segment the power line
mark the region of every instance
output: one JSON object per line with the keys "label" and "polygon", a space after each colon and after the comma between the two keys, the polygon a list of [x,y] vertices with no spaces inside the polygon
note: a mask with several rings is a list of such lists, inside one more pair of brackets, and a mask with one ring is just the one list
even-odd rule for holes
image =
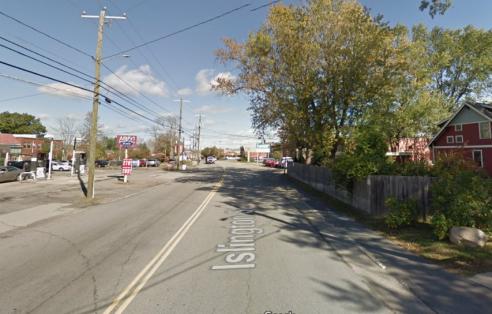
{"label": "power line", "polygon": [[93,58],[90,54],[65,42],[46,33],[40,30],[39,29],[25,23],[16,18],[9,15],[2,11],[0,11],[0,15],[1,15],[16,22],[17,23],[22,25],[40,34],[57,42],[62,45],[67,47],[80,53],[88,57]]}
{"label": "power line", "polygon": [[[150,114],[154,115],[160,115],[154,111],[139,103],[130,97],[119,91],[108,84],[103,82],[101,82],[104,86],[100,86],[105,90],[129,102]],[[78,78],[93,85],[94,82],[86,79],[78,75],[69,72],[65,70],[47,63],[43,61],[23,53],[19,51],[4,45],[0,43],[0,47],[4,48],[19,54],[23,56],[41,63],[62,72]],[[92,79],[95,80],[95,78],[76,69],[72,67],[66,65],[55,60],[38,53],[32,50],[0,36],[0,40],[1,39],[31,52],[37,55],[47,59],[63,66]],[[110,89],[106,88],[107,85]]]}
{"label": "power line", "polygon": [[183,28],[168,34],[164,35],[152,40],[143,43],[128,49],[124,50],[112,55],[102,58],[105,59],[124,53],[127,53],[131,51],[148,45],[156,42],[176,35],[198,27],[202,25],[206,24],[219,19],[236,12],[241,10],[251,5],[251,3],[248,3],[222,13],[213,17],[194,24],[190,26]]}
{"label": "power line", "polygon": [[[0,64],[3,64],[21,71],[25,72],[57,82],[66,85],[85,91],[89,92],[89,93],[93,94],[93,91],[83,87],[70,83],[33,71],[5,62],[0,60]],[[102,94],[98,94],[105,99],[105,101],[109,103],[113,103],[138,116],[144,119],[153,123],[160,124],[152,119],[120,103],[115,100],[113,100]]]}
{"label": "power line", "polygon": [[34,93],[36,94],[32,94],[21,96],[15,97],[3,99],[0,100],[0,103],[3,103],[18,100],[33,97],[37,96],[44,95],[43,93]]}
{"label": "power line", "polygon": [[276,1],[272,1],[263,5],[261,5],[250,10],[250,12],[253,12],[259,10],[263,8],[277,3],[281,1],[282,0],[274,0]]}

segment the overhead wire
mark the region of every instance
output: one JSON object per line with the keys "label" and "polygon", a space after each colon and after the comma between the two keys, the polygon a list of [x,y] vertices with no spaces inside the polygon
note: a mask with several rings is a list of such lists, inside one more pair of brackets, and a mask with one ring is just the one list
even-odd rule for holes
{"label": "overhead wire", "polygon": [[[72,73],[31,56],[10,47],[0,44],[0,47],[4,48],[28,58],[38,62],[62,72],[68,74],[91,84],[94,84],[95,78],[90,75],[84,73],[72,67],[68,66],[53,59],[38,53],[32,50],[0,36],[0,39],[9,42],[9,43],[22,48],[46,59],[57,64],[59,64],[71,70],[81,74],[94,80],[92,81]],[[131,103],[140,109],[145,111],[153,115],[160,115],[160,114],[139,103],[127,95],[119,91],[110,85],[100,80],[101,88]]]}
{"label": "overhead wire", "polygon": [[50,35],[30,25],[29,25],[14,17],[9,15],[6,13],[0,10],[0,15],[1,15],[11,20],[15,21],[15,22],[24,26],[42,35],[55,41],[60,44],[78,52],[88,57],[93,58],[93,56],[86,52],[53,36]]}
{"label": "overhead wire", "polygon": [[[40,30],[14,17],[9,15],[2,11],[0,11],[0,15],[1,15],[11,20],[42,35],[55,41],[60,44],[80,53],[94,60],[93,56],[78,48],[59,39]],[[104,68],[105,68],[112,73],[116,75],[109,67],[103,64],[102,64]],[[155,104],[157,104],[156,103],[152,101],[147,97],[140,93],[139,94],[141,95],[148,100],[149,100]],[[120,77],[120,80],[125,81],[121,79]],[[164,110],[168,111],[167,109]],[[162,106],[161,109],[163,109]]]}
{"label": "overhead wire", "polygon": [[104,57],[103,59],[109,58],[120,54],[127,53],[136,49],[152,44],[156,42],[176,35],[198,27],[202,25],[206,24],[219,19],[248,7],[251,6],[251,3],[247,3],[240,6],[224,12],[215,16],[194,24],[183,28],[178,30],[151,40],[135,46],[121,51],[117,53]]}
{"label": "overhead wire", "polygon": [[[0,73],[0,77],[1,77],[17,81],[36,86],[41,87],[47,88],[52,90],[59,91],[66,93],[70,96],[79,98],[87,100],[92,100],[90,97],[75,93],[73,90],[63,89],[58,87],[52,86],[47,86],[43,84],[24,79],[6,74]],[[111,110],[116,112],[125,117],[136,122],[140,123],[142,122],[129,115],[125,112],[118,108],[114,108],[108,105],[109,104],[102,103],[103,106]],[[44,95],[44,93],[38,93],[28,96]]]}
{"label": "overhead wire", "polygon": [[11,102],[9,101],[14,101],[27,98],[43,95],[45,95],[42,93],[33,93],[35,94],[30,94],[22,96],[13,97],[4,99],[0,99],[0,103]]}
{"label": "overhead wire", "polygon": [[[92,94],[94,92],[84,87],[61,80],[47,75],[30,70],[10,63],[0,60],[0,64],[2,64],[15,69],[37,76],[63,84],[69,86],[88,92]],[[105,100],[105,101],[109,103],[113,103],[126,110],[146,120],[159,125],[163,125],[163,122],[159,122],[144,115],[124,105],[113,99],[110,99],[109,97],[99,93],[99,96],[102,96]]]}

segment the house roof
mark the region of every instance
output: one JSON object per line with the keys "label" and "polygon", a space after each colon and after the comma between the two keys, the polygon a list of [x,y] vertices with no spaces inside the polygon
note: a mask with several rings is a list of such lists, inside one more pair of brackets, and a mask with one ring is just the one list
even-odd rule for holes
{"label": "house roof", "polygon": [[19,139],[18,139],[11,134],[1,133],[0,134],[0,145],[11,145],[20,144],[20,143]]}
{"label": "house roof", "polygon": [[492,104],[478,103],[470,103],[469,105],[486,117],[490,120],[492,120]]}
{"label": "house roof", "polygon": [[467,102],[462,105],[449,119],[439,122],[438,126],[442,126],[438,133],[433,137],[429,144],[431,147],[434,142],[441,134],[446,128],[465,107],[467,107],[479,114],[488,120],[492,122],[492,104]]}

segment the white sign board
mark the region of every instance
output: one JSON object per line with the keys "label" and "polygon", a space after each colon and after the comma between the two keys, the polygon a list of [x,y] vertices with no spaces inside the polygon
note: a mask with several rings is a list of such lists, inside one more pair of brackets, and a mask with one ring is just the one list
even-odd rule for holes
{"label": "white sign board", "polygon": [[269,153],[270,151],[270,145],[268,144],[256,144],[256,152],[261,153]]}

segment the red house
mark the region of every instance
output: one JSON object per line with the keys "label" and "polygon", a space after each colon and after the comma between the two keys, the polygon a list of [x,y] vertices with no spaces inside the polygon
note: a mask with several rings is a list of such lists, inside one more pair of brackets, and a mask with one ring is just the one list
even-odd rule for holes
{"label": "red house", "polygon": [[431,141],[429,145],[432,151],[433,160],[442,153],[448,153],[454,151],[462,151],[465,157],[475,161],[479,167],[483,168],[488,174],[492,176],[492,132],[491,128],[492,120],[492,104],[476,103],[465,103],[447,120],[441,123],[441,129]]}

